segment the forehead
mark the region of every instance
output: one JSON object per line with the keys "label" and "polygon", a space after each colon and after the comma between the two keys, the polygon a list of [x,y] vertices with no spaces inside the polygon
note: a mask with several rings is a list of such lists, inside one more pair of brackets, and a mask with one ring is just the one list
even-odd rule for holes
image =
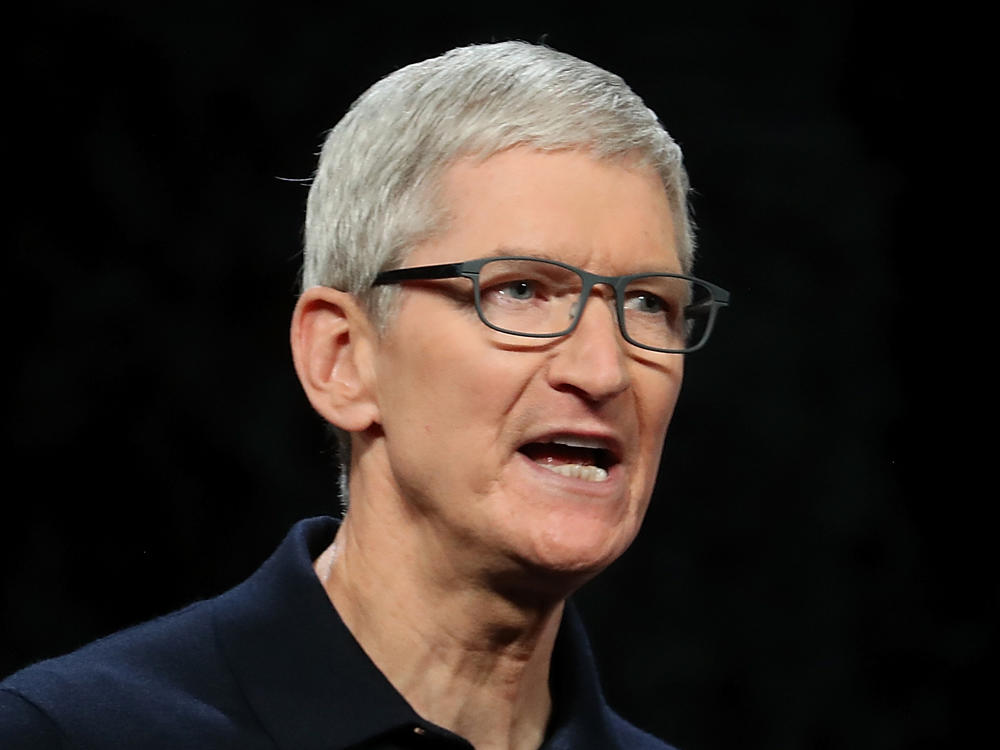
{"label": "forehead", "polygon": [[483,159],[465,158],[446,169],[441,178],[438,200],[446,218],[440,232],[414,249],[406,265],[443,263],[501,254],[535,255],[560,260],[604,274],[621,274],[644,270],[680,271],[674,222],[667,195],[659,176],[652,168],[629,161],[600,160],[581,150],[543,152],[518,146]]}

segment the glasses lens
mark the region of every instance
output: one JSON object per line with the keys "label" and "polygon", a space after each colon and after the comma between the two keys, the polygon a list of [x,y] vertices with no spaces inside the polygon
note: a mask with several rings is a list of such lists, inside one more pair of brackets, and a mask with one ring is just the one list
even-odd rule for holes
{"label": "glasses lens", "polygon": [[624,325],[629,337],[636,343],[656,349],[681,350],[696,348],[702,344],[709,333],[714,309],[711,290],[700,282],[669,276],[648,276],[635,279],[627,285],[624,298]]}
{"label": "glasses lens", "polygon": [[[541,260],[500,260],[487,262],[479,271],[479,305],[483,317],[491,326],[513,334],[557,336],[569,331],[577,314],[583,280],[576,271]],[[627,286],[624,293],[622,321],[627,335],[635,344],[657,350],[683,351],[700,347],[708,336],[714,316],[715,306],[710,288],[695,280],[665,275],[650,275],[633,279]]]}
{"label": "glasses lens", "polygon": [[519,259],[490,261],[479,272],[480,308],[485,319],[492,325],[511,333],[551,335],[565,332],[572,324],[572,312],[582,287],[582,280],[576,272],[544,261]]}

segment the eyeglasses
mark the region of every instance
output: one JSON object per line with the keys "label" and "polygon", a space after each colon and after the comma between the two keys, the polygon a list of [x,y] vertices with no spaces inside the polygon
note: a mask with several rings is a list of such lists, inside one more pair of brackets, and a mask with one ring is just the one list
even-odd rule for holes
{"label": "eyeglasses", "polygon": [[530,257],[511,256],[484,258],[462,262],[383,271],[374,279],[373,286],[434,279],[467,278],[472,281],[476,308],[481,321],[490,328],[503,333],[537,338],[551,338],[569,335],[575,329],[594,284],[605,284],[614,290],[619,328],[625,340],[639,348],[666,353],[687,353],[702,348],[710,336],[718,309],[729,304],[729,292],[711,283],[689,276],[670,273],[650,273],[609,276],[594,274],[562,262]]}

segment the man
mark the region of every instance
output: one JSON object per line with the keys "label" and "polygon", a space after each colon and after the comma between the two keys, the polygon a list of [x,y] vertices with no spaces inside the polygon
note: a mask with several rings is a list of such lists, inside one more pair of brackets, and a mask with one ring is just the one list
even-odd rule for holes
{"label": "man", "polygon": [[643,103],[619,78],[580,60],[536,45],[505,43],[466,48],[402,69],[366,91],[326,140],[308,202],[303,290],[293,317],[291,341],[296,370],[313,408],[336,429],[343,462],[344,520],[315,519],[298,524],[272,558],[247,582],[223,595],[16,674],[2,684],[0,745],[20,747],[459,748],[662,748],[666,745],[624,722],[604,704],[581,626],[566,602],[571,593],[621,555],[638,532],[650,497],[667,427],[680,389],[685,353],[704,344],[726,292],[690,276],[693,248],[680,151]]}

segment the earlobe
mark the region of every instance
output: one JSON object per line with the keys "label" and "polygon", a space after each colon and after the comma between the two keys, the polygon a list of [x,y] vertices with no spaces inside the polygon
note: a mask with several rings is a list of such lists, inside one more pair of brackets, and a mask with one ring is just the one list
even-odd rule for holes
{"label": "earlobe", "polygon": [[361,432],[380,420],[371,381],[373,348],[373,331],[366,315],[352,294],[324,287],[313,287],[302,292],[293,314],[291,330],[291,344],[296,372],[306,394],[314,409],[330,423],[349,432]]}

